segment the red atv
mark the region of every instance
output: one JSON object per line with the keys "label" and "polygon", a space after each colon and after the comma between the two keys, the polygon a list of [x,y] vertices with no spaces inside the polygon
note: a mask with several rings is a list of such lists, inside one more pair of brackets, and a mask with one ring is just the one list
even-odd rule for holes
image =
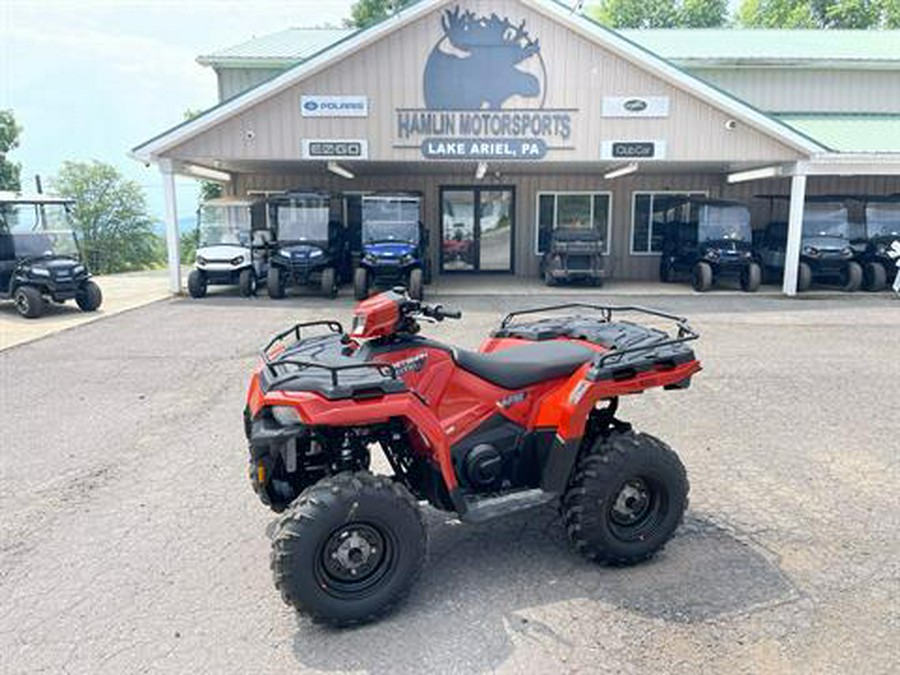
{"label": "red atv", "polygon": [[[419,336],[419,320],[459,319],[461,313],[414,300],[400,287],[359,303],[350,333],[331,320],[300,324],[276,336],[262,351],[262,363],[250,382],[245,418],[252,485],[264,503],[282,514],[273,535],[272,567],[276,586],[287,603],[325,623],[346,624],[374,619],[400,600],[419,574],[425,557],[426,534],[418,502],[455,513],[462,522],[475,523],[558,500],[569,538],[577,550],[594,561],[631,564],[649,558],[671,538],[687,505],[688,481],[679,457],[661,440],[636,431],[615,416],[619,397],[652,388],[685,389],[701,367],[688,342],[698,337],[683,318],[643,308],[572,304],[511,313],[475,353]],[[675,334],[612,318],[621,313],[639,313],[675,322]],[[368,471],[373,447],[378,446],[392,467],[394,476],[376,476]],[[521,317],[542,312],[554,315],[524,323]],[[308,337],[300,332],[318,326],[329,331]],[[579,316],[558,316],[559,310],[580,310]]]}

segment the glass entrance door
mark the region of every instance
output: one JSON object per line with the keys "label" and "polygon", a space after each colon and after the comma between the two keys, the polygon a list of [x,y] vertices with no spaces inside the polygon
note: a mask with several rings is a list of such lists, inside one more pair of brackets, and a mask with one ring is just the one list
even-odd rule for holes
{"label": "glass entrance door", "polygon": [[508,272],[512,270],[512,253],[514,222],[514,190],[510,188],[443,188],[441,192],[442,238],[442,272]]}

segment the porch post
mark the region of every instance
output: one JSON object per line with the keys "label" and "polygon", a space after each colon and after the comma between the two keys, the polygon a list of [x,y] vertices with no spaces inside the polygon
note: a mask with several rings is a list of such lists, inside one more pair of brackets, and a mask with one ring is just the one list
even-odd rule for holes
{"label": "porch post", "polygon": [[806,174],[792,175],[788,228],[783,281],[783,293],[788,296],[795,296],[797,291],[797,282],[802,234],[802,224],[806,190],[807,178]]}
{"label": "porch post", "polygon": [[179,243],[180,243],[176,197],[175,175],[171,160],[160,160],[159,166],[163,182],[165,205],[166,240],[169,277],[169,285],[171,293],[176,295],[181,293],[181,276]]}

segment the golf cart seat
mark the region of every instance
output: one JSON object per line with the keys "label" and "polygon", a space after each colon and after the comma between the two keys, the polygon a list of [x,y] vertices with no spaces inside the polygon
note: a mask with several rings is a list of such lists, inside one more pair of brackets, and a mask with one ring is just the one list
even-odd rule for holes
{"label": "golf cart seat", "polygon": [[550,341],[545,343],[531,344],[489,353],[474,352],[458,349],[455,353],[455,360],[461,368],[505,389],[517,389],[529,386],[543,381],[570,375],[596,355],[595,351],[579,345],[556,341]]}

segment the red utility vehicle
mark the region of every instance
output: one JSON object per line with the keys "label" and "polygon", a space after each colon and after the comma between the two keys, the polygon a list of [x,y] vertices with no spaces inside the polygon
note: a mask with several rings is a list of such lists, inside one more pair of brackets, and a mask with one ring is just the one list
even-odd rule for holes
{"label": "red utility vehicle", "polygon": [[[679,457],[661,440],[636,431],[615,416],[619,397],[653,388],[684,389],[701,367],[688,342],[698,337],[683,318],[644,308],[571,304],[510,313],[477,351],[466,351],[419,335],[419,322],[461,318],[461,313],[411,299],[401,287],[358,303],[351,332],[332,320],[300,324],[274,337],[262,351],[262,363],[251,379],[245,413],[252,485],[264,503],[282,514],[273,534],[272,566],[276,585],[287,603],[323,622],[346,624],[375,619],[402,598],[421,570],[427,540],[418,502],[456,513],[462,522],[475,523],[557,500],[572,545],[591,560],[626,565],[647,559],[667,542],[680,522],[687,503],[688,481]],[[371,449],[379,447],[394,470],[391,477],[369,473]],[[617,318],[634,313],[674,323],[672,333]],[[323,334],[305,335],[316,327],[329,329]]]}

